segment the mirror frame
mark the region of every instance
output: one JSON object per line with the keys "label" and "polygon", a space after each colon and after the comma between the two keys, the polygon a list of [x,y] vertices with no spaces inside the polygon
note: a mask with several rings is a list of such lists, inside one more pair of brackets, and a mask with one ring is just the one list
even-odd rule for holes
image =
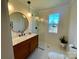
{"label": "mirror frame", "polygon": [[29,25],[29,22],[27,17],[21,12],[14,12],[9,15],[10,16],[15,13],[19,13],[23,16],[24,20],[28,23],[26,27],[26,23],[25,26],[25,27],[24,31],[21,31],[21,32],[13,30],[13,23],[12,23],[10,18],[10,26],[12,31],[18,33],[24,33],[25,30],[28,29]]}

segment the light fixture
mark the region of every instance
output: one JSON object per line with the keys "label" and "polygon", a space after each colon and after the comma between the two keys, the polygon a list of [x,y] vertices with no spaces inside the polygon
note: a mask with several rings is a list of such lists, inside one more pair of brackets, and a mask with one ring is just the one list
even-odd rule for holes
{"label": "light fixture", "polygon": [[27,14],[30,18],[32,15],[29,11]]}
{"label": "light fixture", "polygon": [[40,18],[40,21],[43,22],[45,20],[42,18]]}
{"label": "light fixture", "polygon": [[12,4],[10,3],[8,3],[8,7],[9,13],[13,12],[14,10],[14,8]]}
{"label": "light fixture", "polygon": [[27,1],[28,7],[28,12],[27,14],[30,18],[32,16],[30,4],[31,4],[31,1]]}
{"label": "light fixture", "polygon": [[[31,10],[32,12],[31,7],[31,1],[27,1],[28,7],[28,11],[27,16],[31,18],[32,16],[32,14]],[[44,20],[42,17],[41,19],[36,15],[34,16],[37,21],[39,21],[43,22]],[[39,16],[39,13],[38,14]]]}
{"label": "light fixture", "polygon": [[34,18],[37,20],[40,18],[37,16]]}

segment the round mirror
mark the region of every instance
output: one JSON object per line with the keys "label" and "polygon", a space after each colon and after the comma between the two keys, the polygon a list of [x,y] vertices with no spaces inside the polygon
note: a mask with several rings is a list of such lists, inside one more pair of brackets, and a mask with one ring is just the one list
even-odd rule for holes
{"label": "round mirror", "polygon": [[19,12],[15,12],[11,14],[10,17],[10,21],[11,23],[10,24],[13,31],[22,33],[23,32],[28,28],[28,24],[29,24],[28,20],[25,15]]}

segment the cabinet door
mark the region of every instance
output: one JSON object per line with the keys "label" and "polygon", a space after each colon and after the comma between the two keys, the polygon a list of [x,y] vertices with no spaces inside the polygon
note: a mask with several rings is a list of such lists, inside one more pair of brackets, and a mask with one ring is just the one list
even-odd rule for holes
{"label": "cabinet door", "polygon": [[26,40],[25,42],[23,42],[15,46],[14,47],[14,55],[15,59],[26,59],[28,57],[29,53],[29,44]]}
{"label": "cabinet door", "polygon": [[32,53],[35,49],[36,48],[38,47],[38,36],[34,36],[36,37],[31,38],[31,42],[30,45],[31,45],[30,48],[31,46],[30,52]]}

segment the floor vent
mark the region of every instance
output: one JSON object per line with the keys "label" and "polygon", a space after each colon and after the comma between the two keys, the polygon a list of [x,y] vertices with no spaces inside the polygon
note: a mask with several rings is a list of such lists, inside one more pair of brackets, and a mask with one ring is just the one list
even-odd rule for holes
{"label": "floor vent", "polygon": [[46,49],[39,47],[37,47],[43,51]]}

